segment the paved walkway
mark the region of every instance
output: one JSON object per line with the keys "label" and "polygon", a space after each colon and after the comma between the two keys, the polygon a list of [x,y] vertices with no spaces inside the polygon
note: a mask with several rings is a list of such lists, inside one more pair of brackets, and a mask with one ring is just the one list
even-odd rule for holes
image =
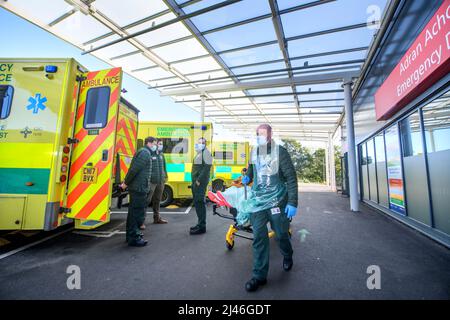
{"label": "paved walkway", "polygon": [[[250,294],[244,290],[244,284],[251,275],[252,260],[251,241],[237,238],[234,250],[228,251],[225,247],[224,236],[230,222],[208,213],[208,232],[199,236],[189,236],[188,229],[196,220],[194,208],[187,214],[168,214],[163,216],[171,222],[167,225],[148,225],[146,232],[150,244],[144,248],[130,248],[125,245],[123,234],[115,234],[108,238],[91,237],[74,233],[68,233],[11,256],[0,261],[0,298],[21,299],[274,299],[450,299],[450,251],[415,231],[388,217],[363,206],[360,213],[349,213],[348,199],[319,186],[307,187],[302,185],[300,197],[301,208],[300,213],[292,222],[295,265],[291,272],[287,273],[282,270],[282,258],[272,238],[271,245],[271,266],[267,285],[260,291]],[[81,269],[81,290],[68,290],[66,286],[67,275],[66,270],[69,265],[78,265]],[[367,267],[377,265],[381,271],[381,290],[369,290],[366,284],[368,276]],[[116,213],[106,229],[124,231],[125,213]]]}

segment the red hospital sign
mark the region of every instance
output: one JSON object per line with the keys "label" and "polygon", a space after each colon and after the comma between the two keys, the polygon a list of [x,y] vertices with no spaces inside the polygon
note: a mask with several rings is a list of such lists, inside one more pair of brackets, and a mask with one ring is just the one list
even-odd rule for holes
{"label": "red hospital sign", "polygon": [[444,0],[443,4],[432,17],[424,29],[391,73],[380,87],[375,94],[375,107],[377,120],[386,120],[423,92],[430,86],[441,78],[449,73],[450,69],[450,0]]}

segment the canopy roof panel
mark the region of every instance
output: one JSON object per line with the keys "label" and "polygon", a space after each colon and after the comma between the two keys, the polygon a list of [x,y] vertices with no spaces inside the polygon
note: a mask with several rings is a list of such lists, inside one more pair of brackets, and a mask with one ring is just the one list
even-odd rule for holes
{"label": "canopy roof panel", "polygon": [[252,132],[259,123],[268,122],[284,137],[324,140],[329,132],[334,132],[343,111],[343,92],[341,86],[343,78],[358,78],[386,7],[388,0],[167,0],[48,0],[34,1],[9,0],[0,2],[1,6],[68,42],[114,66],[123,67],[124,71],[153,88],[196,110],[201,110],[204,95],[205,115],[210,119],[240,133]]}

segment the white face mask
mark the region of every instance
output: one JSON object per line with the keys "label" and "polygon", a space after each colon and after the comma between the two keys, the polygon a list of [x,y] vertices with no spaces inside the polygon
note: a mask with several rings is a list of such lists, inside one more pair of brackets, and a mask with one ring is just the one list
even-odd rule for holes
{"label": "white face mask", "polygon": [[257,136],[257,145],[261,146],[266,144],[267,142],[267,138],[264,136]]}
{"label": "white face mask", "polygon": [[158,151],[163,151],[163,145],[158,145]]}
{"label": "white face mask", "polygon": [[195,143],[195,150],[197,151],[201,151],[205,149],[205,144],[201,144],[197,143],[196,145]]}

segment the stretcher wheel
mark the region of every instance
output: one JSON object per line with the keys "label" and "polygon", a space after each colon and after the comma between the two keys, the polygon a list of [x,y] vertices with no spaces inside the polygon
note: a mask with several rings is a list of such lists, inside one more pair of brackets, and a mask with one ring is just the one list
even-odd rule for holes
{"label": "stretcher wheel", "polygon": [[230,243],[226,241],[226,246],[228,250],[232,250],[234,246],[234,241],[231,243]]}
{"label": "stretcher wheel", "polygon": [[289,229],[288,232],[290,239],[292,236],[292,231],[293,230]]}

